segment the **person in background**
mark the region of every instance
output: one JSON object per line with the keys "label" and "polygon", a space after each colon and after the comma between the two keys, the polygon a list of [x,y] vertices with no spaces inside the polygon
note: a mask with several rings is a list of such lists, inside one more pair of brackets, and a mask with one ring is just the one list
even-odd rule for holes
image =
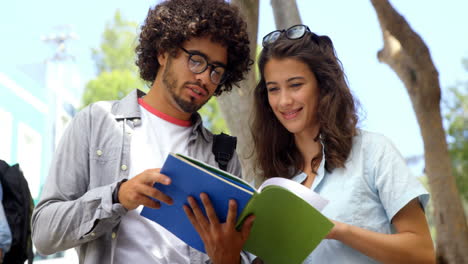
{"label": "person in background", "polygon": [[3,259],[5,255],[9,250],[12,242],[12,236],[8,222],[5,213],[3,205],[3,188],[1,182],[0,183],[0,264],[3,263]]}
{"label": "person in background", "polygon": [[[214,225],[212,219],[193,218],[205,246],[207,254],[196,251],[159,225],[139,215],[143,206],[159,208],[161,203],[172,204],[172,199],[152,186],[157,182],[168,185],[172,179],[160,173],[159,169],[170,152],[187,155],[212,165],[217,166],[212,150],[213,136],[203,125],[201,117],[197,112],[212,96],[221,94],[243,79],[251,64],[247,25],[239,14],[239,10],[223,0],[172,0],[163,2],[150,9],[141,30],[136,55],[141,78],[151,83],[151,88],[147,94],[136,89],[121,100],[94,103],[79,112],[66,130],[56,151],[48,177],[33,215],[33,241],[38,251],[44,255],[71,248],[77,249],[80,263],[104,264],[153,263],[204,263],[225,264],[250,262],[247,254],[241,251],[249,233],[253,218],[246,222],[241,231],[235,230],[233,221]],[[227,172],[236,175],[242,174],[238,158],[234,155],[227,167]],[[193,199],[189,199],[190,208],[186,208],[189,216],[198,215],[200,208]],[[209,197],[202,195],[203,206],[211,210]],[[235,214],[235,203],[230,204],[229,214]],[[235,219],[235,215],[228,215],[227,219]]]}
{"label": "person in background", "polygon": [[328,235],[306,259],[304,263],[435,263],[434,247],[423,210],[430,196],[418,180],[411,173],[400,153],[388,139],[382,135],[357,128],[356,100],[349,89],[341,63],[337,57],[331,39],[327,36],[316,36],[306,25],[297,25],[288,29],[274,31],[263,37],[263,49],[259,58],[260,81],[255,89],[254,98],[255,113],[252,128],[257,169],[264,178],[275,177],[286,177],[301,183],[330,201],[322,213],[334,222],[335,226]]}

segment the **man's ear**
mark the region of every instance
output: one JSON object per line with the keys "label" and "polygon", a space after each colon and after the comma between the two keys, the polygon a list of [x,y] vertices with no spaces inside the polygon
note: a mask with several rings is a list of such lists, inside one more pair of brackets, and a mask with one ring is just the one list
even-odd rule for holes
{"label": "man's ear", "polygon": [[162,52],[160,53],[159,53],[157,58],[158,60],[158,64],[159,62],[160,66],[164,66],[166,64],[167,60],[167,59],[169,55],[167,52]]}

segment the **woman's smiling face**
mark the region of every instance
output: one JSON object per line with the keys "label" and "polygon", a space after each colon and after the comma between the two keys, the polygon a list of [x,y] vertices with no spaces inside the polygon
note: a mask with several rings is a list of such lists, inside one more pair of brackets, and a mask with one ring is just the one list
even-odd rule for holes
{"label": "woman's smiling face", "polygon": [[299,134],[310,128],[312,128],[318,125],[317,116],[317,108],[319,96],[319,88],[316,78],[314,74],[305,63],[295,59],[289,58],[280,59],[272,58],[266,64],[264,69],[265,85],[266,83],[269,104],[280,123],[290,132],[294,134]]}

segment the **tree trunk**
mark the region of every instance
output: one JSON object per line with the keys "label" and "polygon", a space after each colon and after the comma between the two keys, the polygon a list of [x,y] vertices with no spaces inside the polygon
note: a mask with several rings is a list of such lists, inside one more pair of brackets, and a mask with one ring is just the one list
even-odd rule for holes
{"label": "tree trunk", "polygon": [[285,29],[290,27],[294,25],[301,24],[301,20],[297,5],[295,0],[271,0],[271,5],[274,13],[275,23],[277,29]]}
{"label": "tree trunk", "polygon": [[[249,182],[256,178],[253,173],[252,148],[252,138],[250,132],[250,115],[252,112],[252,102],[253,91],[256,84],[255,75],[256,70],[252,65],[252,69],[248,74],[246,79],[240,83],[240,89],[234,87],[230,93],[225,93],[217,98],[220,108],[230,130],[231,134],[238,138],[237,150],[243,167],[243,175]],[[258,23],[259,0],[232,0],[232,4],[238,6],[247,23],[250,42],[251,58],[255,58],[256,54]]]}
{"label": "tree trunk", "polygon": [[460,198],[452,172],[451,165],[440,109],[441,92],[437,70],[434,65],[428,48],[418,34],[414,32],[405,19],[391,5],[387,0],[370,0],[376,11],[383,34],[384,46],[378,53],[378,60],[389,65],[403,82],[408,92],[418,121],[424,144],[426,171],[431,192],[434,209],[434,217],[437,233],[436,243],[437,259],[438,263],[448,263],[453,264],[468,263],[468,228]]}

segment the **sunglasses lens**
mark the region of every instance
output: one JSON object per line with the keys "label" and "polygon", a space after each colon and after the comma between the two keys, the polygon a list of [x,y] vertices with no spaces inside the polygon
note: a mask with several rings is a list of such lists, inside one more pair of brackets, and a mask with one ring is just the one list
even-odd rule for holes
{"label": "sunglasses lens", "polygon": [[264,46],[264,47],[278,40],[283,32],[285,33],[287,38],[293,40],[302,38],[306,33],[307,32],[311,32],[306,25],[296,25],[291,27],[286,30],[277,30],[270,33],[266,35],[263,39],[262,45]]}
{"label": "sunglasses lens", "polygon": [[275,31],[271,33],[266,36],[265,37],[263,41],[263,45],[266,46],[264,45],[270,44],[274,42],[278,39],[281,34],[281,32],[279,31]]}
{"label": "sunglasses lens", "polygon": [[288,38],[291,39],[297,39],[303,37],[306,31],[306,27],[302,25],[299,25],[289,28],[286,33]]}

